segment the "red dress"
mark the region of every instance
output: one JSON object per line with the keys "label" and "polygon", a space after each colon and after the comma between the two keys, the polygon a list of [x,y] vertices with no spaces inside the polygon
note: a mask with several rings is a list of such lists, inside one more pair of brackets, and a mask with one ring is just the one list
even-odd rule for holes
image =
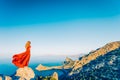
{"label": "red dress", "polygon": [[17,67],[22,68],[26,66],[28,66],[28,65],[30,58],[30,50],[31,46],[27,47],[25,52],[18,54],[14,55],[13,58],[12,63],[17,66]]}

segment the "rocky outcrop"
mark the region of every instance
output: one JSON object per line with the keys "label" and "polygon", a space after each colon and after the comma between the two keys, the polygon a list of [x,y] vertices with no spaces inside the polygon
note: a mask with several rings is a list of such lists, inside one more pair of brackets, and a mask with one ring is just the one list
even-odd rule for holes
{"label": "rocky outcrop", "polygon": [[13,80],[12,77],[4,75],[2,75],[1,77],[0,75],[0,80]]}
{"label": "rocky outcrop", "polygon": [[43,64],[41,64],[37,66],[36,69],[36,70],[40,71],[44,70],[48,70],[48,68],[47,67],[42,65]]}
{"label": "rocky outcrop", "polygon": [[34,80],[58,80],[58,74],[59,73],[55,72],[50,76],[42,76],[36,77],[36,79]]}
{"label": "rocky outcrop", "polygon": [[74,61],[71,59],[67,57],[66,58],[63,65],[59,66],[52,66],[50,67],[44,66],[41,64],[36,67],[36,70],[40,71],[53,69],[68,69],[73,67]]}
{"label": "rocky outcrop", "polygon": [[66,57],[65,62],[64,60],[64,65],[62,66],[64,69],[68,69],[73,67],[75,61],[74,61],[70,58]]}
{"label": "rocky outcrop", "polygon": [[46,70],[57,69],[61,69],[63,67],[59,66],[54,66],[50,67],[44,66],[41,64],[37,66],[36,69],[36,70],[41,71]]}
{"label": "rocky outcrop", "polygon": [[98,57],[104,55],[109,52],[114,50],[120,47],[120,41],[115,41],[117,42],[112,42],[105,45],[105,46],[98,49],[94,51],[90,52],[91,53],[82,57],[81,58],[80,60],[76,60],[74,66],[72,67],[74,67],[72,71],[76,71],[77,69],[82,68],[82,66],[86,65],[88,63],[93,60],[94,60]]}
{"label": "rocky outcrop", "polygon": [[13,79],[9,76],[5,76],[5,80],[11,80]]}
{"label": "rocky outcrop", "polygon": [[74,62],[71,58],[67,57],[66,56],[65,62],[69,63]]}
{"label": "rocky outcrop", "polygon": [[51,80],[58,80],[58,76],[57,72],[54,72],[50,79]]}
{"label": "rocky outcrop", "polygon": [[29,67],[23,67],[25,68],[20,68],[16,71],[16,75],[14,76],[19,76],[21,78],[18,80],[23,80],[24,79],[29,80],[35,77],[34,71]]}
{"label": "rocky outcrop", "polygon": [[0,75],[0,80],[2,80],[2,77]]}

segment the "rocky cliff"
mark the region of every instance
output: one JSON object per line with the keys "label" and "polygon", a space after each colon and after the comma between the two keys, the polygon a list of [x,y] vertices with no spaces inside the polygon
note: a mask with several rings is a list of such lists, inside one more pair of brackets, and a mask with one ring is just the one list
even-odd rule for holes
{"label": "rocky cliff", "polygon": [[72,68],[74,64],[75,60],[74,62],[71,58],[66,57],[66,58],[62,67],[62,68],[67,69]]}
{"label": "rocky cliff", "polygon": [[120,80],[120,41],[116,41],[118,42],[114,42],[106,44],[105,46],[98,49],[94,51],[89,53],[89,54],[82,57],[76,62],[75,63],[73,68],[70,74],[65,80],[67,79],[68,80]]}
{"label": "rocky cliff", "polygon": [[102,56],[108,53],[109,52],[114,50],[120,47],[120,41],[115,41],[117,42],[113,42],[109,43],[102,47],[96,50],[91,52],[87,55],[84,56],[79,59],[81,60],[76,60],[73,66],[73,69],[71,73],[72,75],[72,72],[76,71],[76,70],[81,68],[88,63],[93,60],[94,60],[100,56]]}

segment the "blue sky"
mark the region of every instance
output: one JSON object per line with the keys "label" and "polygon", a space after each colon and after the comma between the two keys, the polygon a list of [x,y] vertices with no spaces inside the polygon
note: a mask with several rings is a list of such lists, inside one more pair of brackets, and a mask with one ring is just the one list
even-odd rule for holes
{"label": "blue sky", "polygon": [[23,52],[24,50],[24,45],[27,40],[29,40],[33,43],[31,44],[32,48],[32,53],[31,53],[33,57],[43,55],[74,55],[82,53],[85,53],[100,47],[111,41],[116,41],[120,40],[119,36],[120,32],[120,1],[118,0],[51,0],[53,1],[47,0],[1,0],[0,3],[0,55],[5,56],[1,58],[11,58],[13,54]]}
{"label": "blue sky", "polygon": [[51,0],[53,1],[45,0],[46,1],[42,0],[1,0],[0,5],[0,14],[1,12],[0,21],[1,22],[0,25],[3,26],[15,26],[37,24],[56,22],[63,21],[67,21],[79,19],[83,19],[98,18],[112,17],[118,15],[120,13],[120,9],[119,7],[120,1],[118,0],[99,0],[101,1],[95,0]]}

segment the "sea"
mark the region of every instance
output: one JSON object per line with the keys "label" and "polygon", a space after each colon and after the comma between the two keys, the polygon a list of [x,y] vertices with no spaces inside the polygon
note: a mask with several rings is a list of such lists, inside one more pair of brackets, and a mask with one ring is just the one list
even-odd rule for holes
{"label": "sea", "polygon": [[[59,66],[63,64],[66,58],[66,56],[40,56],[42,57],[37,58],[39,57],[34,58],[36,57],[32,58],[31,59],[29,63],[29,67],[31,67],[34,71],[36,67],[40,64],[42,64],[44,66],[49,66],[47,67],[55,66]],[[1,60],[0,61],[0,74],[6,75],[10,76],[8,75],[12,75],[15,74],[17,69],[18,69],[13,63],[12,65],[11,59],[3,59]],[[78,56],[70,56],[69,58],[73,59],[74,60],[78,59]]]}

